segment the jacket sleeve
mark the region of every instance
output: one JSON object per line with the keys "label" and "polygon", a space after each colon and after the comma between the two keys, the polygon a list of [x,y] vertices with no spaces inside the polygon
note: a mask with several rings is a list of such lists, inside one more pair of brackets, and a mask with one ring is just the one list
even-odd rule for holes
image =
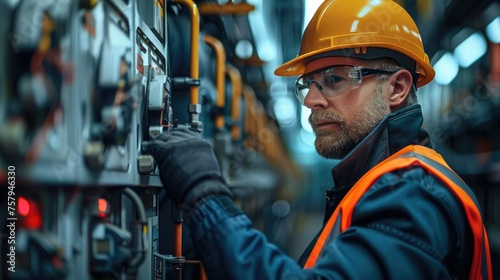
{"label": "jacket sleeve", "polygon": [[251,222],[232,201],[228,196],[218,196],[205,199],[198,207],[187,213],[185,221],[188,226],[197,251],[203,262],[204,268],[209,279],[301,279],[303,272],[298,264],[291,258],[287,256],[277,247],[268,241],[262,232],[254,229]]}
{"label": "jacket sleeve", "polygon": [[[467,232],[460,206],[444,186],[420,168],[413,168],[409,171],[387,174],[380,178],[360,200],[354,211],[351,228],[327,242],[314,268],[304,270],[292,259],[287,256],[275,246],[267,241],[263,234],[252,228],[251,222],[232,202],[228,197],[215,197],[206,199],[188,215],[187,222],[198,251],[201,256],[209,279],[451,279],[450,271],[460,264],[455,256],[466,254],[459,245],[466,237]],[[463,266],[466,274],[469,263],[465,262]]]}

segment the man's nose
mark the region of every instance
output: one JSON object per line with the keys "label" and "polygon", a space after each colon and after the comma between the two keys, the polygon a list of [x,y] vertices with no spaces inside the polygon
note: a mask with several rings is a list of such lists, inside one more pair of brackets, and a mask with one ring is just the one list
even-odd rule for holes
{"label": "man's nose", "polygon": [[313,80],[312,80],[309,85],[309,89],[310,91],[313,84],[316,85],[317,88],[322,94],[323,88],[317,81]]}
{"label": "man's nose", "polygon": [[327,102],[322,92],[323,88],[320,83],[314,80],[312,80],[308,91],[304,99],[304,105],[309,108],[322,107],[326,107],[327,103]]}

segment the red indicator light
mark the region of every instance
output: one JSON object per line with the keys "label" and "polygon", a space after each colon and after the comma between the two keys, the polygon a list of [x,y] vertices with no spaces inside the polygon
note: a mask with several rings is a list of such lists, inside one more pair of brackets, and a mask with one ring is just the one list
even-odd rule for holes
{"label": "red indicator light", "polygon": [[108,208],[108,204],[107,200],[103,198],[99,198],[98,201],[98,208],[100,216],[104,216],[106,213]]}
{"label": "red indicator light", "polygon": [[28,213],[29,215],[31,209],[29,201],[23,197],[20,196],[18,200],[18,213],[23,216],[28,216]]}
{"label": "red indicator light", "polygon": [[42,226],[42,214],[40,206],[38,202],[30,198],[27,198],[23,196],[19,196],[17,203],[17,211],[20,216],[19,223],[19,227],[22,228],[32,229],[39,230]]}

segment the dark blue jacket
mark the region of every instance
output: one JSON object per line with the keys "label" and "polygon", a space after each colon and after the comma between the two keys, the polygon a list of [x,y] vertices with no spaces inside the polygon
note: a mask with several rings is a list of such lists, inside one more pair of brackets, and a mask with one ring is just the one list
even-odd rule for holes
{"label": "dark blue jacket", "polygon": [[[298,262],[287,256],[274,245],[268,242],[263,234],[253,228],[250,220],[234,204],[229,197],[212,197],[204,200],[186,215],[186,221],[209,279],[406,279],[466,279],[471,262],[472,238],[466,217],[459,201],[432,175],[420,167],[416,166],[386,174],[379,178],[360,200],[353,213],[351,227],[326,244],[325,252],[312,269],[302,269],[302,265],[309,253],[311,244]],[[389,115],[347,156],[332,170],[335,185],[327,193],[326,220],[346,193],[361,176],[379,162],[408,145],[415,144],[430,146],[428,135],[422,128],[422,113],[418,104]]]}

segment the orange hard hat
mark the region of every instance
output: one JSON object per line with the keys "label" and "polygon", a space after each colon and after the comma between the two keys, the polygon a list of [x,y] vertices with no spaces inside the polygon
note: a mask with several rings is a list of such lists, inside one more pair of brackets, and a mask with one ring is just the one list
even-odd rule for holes
{"label": "orange hard hat", "polygon": [[399,64],[414,74],[415,84],[419,87],[428,83],[434,78],[435,72],[430,64],[428,56],[425,52],[419,31],[413,19],[401,6],[391,0],[325,0],[315,13],[304,31],[299,55],[295,58],[278,67],[274,73],[279,76],[294,76],[304,74],[305,66],[308,62],[321,57],[332,56],[341,56],[368,59],[387,57],[395,59]]}

